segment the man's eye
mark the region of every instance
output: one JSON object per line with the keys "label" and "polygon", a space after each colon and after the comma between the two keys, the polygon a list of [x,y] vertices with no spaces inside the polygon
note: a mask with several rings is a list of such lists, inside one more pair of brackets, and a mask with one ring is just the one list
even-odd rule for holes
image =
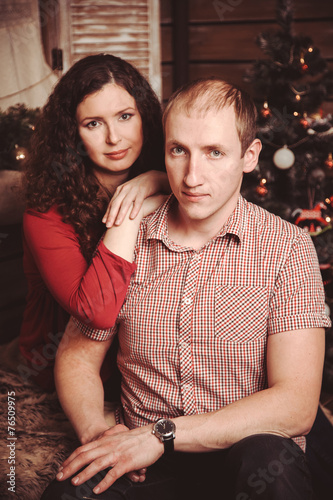
{"label": "man's eye", "polygon": [[180,147],[175,147],[171,149],[172,154],[173,154],[177,156],[178,156],[184,153],[184,150]]}
{"label": "man's eye", "polygon": [[214,150],[210,152],[210,156],[214,158],[218,158],[222,156],[222,155],[221,151],[217,150]]}

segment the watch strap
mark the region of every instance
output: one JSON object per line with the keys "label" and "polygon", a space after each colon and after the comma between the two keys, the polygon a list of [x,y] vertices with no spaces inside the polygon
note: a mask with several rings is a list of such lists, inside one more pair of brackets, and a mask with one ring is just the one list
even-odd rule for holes
{"label": "watch strap", "polygon": [[167,454],[172,453],[174,450],[174,437],[171,437],[163,440],[164,448],[164,453]]}

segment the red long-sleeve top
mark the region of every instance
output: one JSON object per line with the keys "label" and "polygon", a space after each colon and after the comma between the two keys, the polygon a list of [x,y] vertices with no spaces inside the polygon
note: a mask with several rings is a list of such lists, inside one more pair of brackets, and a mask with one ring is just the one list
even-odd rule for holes
{"label": "red long-sleeve top", "polygon": [[23,264],[28,286],[27,302],[22,324],[19,341],[20,350],[27,362],[28,368],[21,367],[22,374],[33,379],[46,390],[54,389],[53,370],[56,350],[70,315],[95,328],[104,329],[113,326],[124,300],[129,282],[136,265],[125,260],[109,251],[101,240],[89,265],[82,254],[77,234],[71,225],[63,222],[61,215],[54,206],[44,214],[30,209],[25,212],[23,222],[23,241],[24,255]]}

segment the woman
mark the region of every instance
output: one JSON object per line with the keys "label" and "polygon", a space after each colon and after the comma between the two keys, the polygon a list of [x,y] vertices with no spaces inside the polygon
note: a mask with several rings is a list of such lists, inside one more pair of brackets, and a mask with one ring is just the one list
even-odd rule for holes
{"label": "woman", "polygon": [[[19,347],[27,365],[21,372],[27,377],[31,377],[46,390],[54,390],[53,367],[56,350],[70,314],[97,328],[107,328],[113,325],[123,301],[130,278],[135,268],[132,258],[137,232],[141,217],[157,208],[158,204],[150,198],[143,203],[143,199],[167,188],[166,174],[161,172],[163,168],[163,143],[160,106],[156,96],[147,82],[133,66],[121,59],[110,55],[88,56],[77,62],[59,81],[45,106],[33,137],[32,151],[25,177],[27,205],[23,223],[24,235],[24,267],[28,283],[27,303],[19,340]],[[130,215],[124,215],[133,201],[134,205]],[[123,221],[121,225],[112,225],[117,216],[116,223]],[[113,194],[113,202],[107,207]]]}

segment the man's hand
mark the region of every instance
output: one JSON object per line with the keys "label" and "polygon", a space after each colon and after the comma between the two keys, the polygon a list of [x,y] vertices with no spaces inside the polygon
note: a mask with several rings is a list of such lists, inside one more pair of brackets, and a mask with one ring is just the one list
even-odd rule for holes
{"label": "man's hand", "polygon": [[[101,438],[105,436],[111,435],[118,432],[122,432],[129,431],[129,428],[122,424],[118,424],[114,426],[109,428],[92,439],[89,441],[91,442]],[[145,480],[146,474],[146,468],[142,468],[142,469],[135,471],[130,472],[126,474],[129,479],[134,482],[142,482]]]}
{"label": "man's hand", "polygon": [[151,424],[147,426],[129,430],[124,426],[118,425],[104,432],[102,436],[96,440],[78,448],[71,455],[63,464],[63,469],[57,475],[57,480],[64,480],[70,477],[86,466],[88,466],[72,479],[72,483],[77,486],[85,482],[99,472],[109,467],[113,467],[93,490],[95,494],[101,493],[108,489],[115,481],[126,473],[130,473],[129,477],[136,481],[143,481],[145,474],[145,468],[154,463],[160,458],[164,451],[164,446],[152,433],[153,426]]}

